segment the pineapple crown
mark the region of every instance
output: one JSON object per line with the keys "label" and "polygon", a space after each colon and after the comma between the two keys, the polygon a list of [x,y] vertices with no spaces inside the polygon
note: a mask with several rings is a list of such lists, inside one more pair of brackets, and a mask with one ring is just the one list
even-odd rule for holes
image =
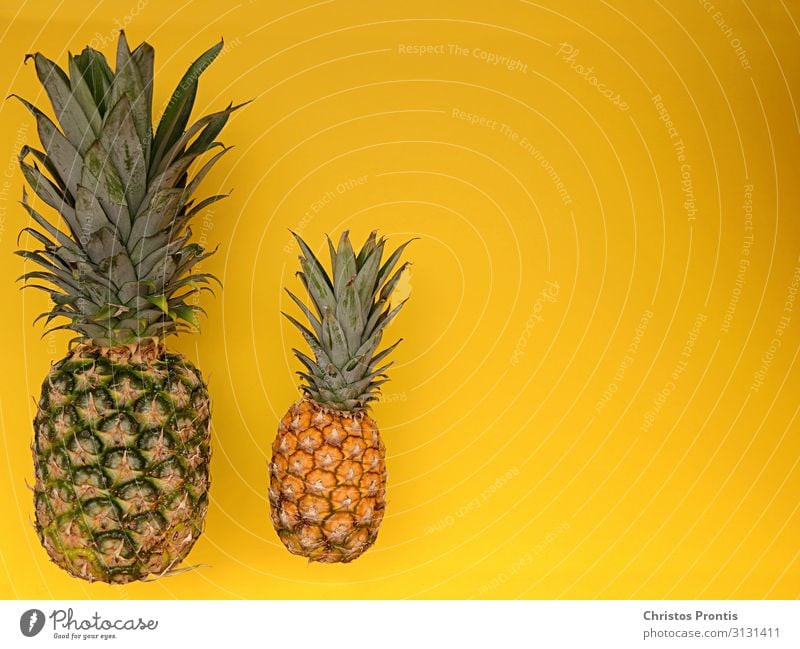
{"label": "pineapple crown", "polygon": [[364,410],[378,395],[380,386],[387,381],[385,372],[393,363],[381,364],[401,340],[376,353],[385,328],[399,312],[406,300],[393,307],[391,297],[409,261],[394,269],[409,241],[401,245],[381,264],[386,240],[372,233],[356,255],[346,230],[341,236],[336,248],[328,237],[332,275],[328,274],[305,242],[294,233],[302,252],[299,260],[303,271],[297,274],[309,295],[313,311],[290,291],[286,291],[308,320],[310,328],[288,314],[282,314],[298,328],[314,354],[315,360],[295,348],[293,352],[305,367],[305,371],[298,372],[304,381],[301,387],[306,396],[328,408],[345,411]]}
{"label": "pineapple crown", "polygon": [[[35,117],[43,152],[26,145],[20,150],[19,163],[28,185],[44,203],[58,211],[65,224],[56,228],[30,205],[23,189],[22,205],[38,227],[23,228],[42,248],[16,252],[42,268],[21,275],[25,285],[47,291],[55,306],[38,317],[50,321],[62,315],[69,322],[49,329],[70,329],[77,333],[75,340],[109,347],[196,329],[202,308],[188,298],[210,288],[211,273],[192,272],[197,263],[214,253],[191,242],[190,219],[227,194],[214,195],[195,204],[191,197],[198,185],[228,148],[215,140],[237,105],[203,117],[187,128],[201,74],[223,49],[222,41],[201,55],[188,69],[172,95],[154,133],[152,119],[154,50],[147,42],[130,51],[124,32],[120,32],[114,72],[101,53],[87,46],[78,56],[69,55],[68,73],[39,53],[26,55],[34,60],[36,72],[50,100],[58,125],[32,104],[15,95]],[[190,179],[189,168],[201,154],[220,148]]]}

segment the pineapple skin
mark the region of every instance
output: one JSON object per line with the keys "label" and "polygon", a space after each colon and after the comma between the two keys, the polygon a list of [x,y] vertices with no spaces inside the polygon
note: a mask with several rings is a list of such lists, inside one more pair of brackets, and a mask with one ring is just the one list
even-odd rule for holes
{"label": "pineapple skin", "polygon": [[376,423],[364,411],[346,412],[329,409],[307,398],[292,406],[281,420],[271,451],[269,496],[272,522],[282,542],[291,553],[322,563],[347,563],[359,557],[375,542],[384,515],[386,486],[385,448]]}
{"label": "pineapple skin", "polygon": [[184,355],[169,353],[155,339],[136,344],[107,347],[79,344],[65,358],[54,364],[44,381],[34,425],[35,527],[41,542],[53,562],[73,576],[92,581],[124,583],[169,573],[186,556],[201,533],[208,502],[210,448],[208,391],[199,371]]}

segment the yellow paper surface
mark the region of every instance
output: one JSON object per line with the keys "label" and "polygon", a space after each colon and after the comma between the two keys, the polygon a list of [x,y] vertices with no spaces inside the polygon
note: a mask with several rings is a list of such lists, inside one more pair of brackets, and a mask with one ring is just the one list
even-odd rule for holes
{"label": "yellow paper surface", "polygon": [[[0,253],[3,355],[0,400],[0,597],[25,598],[791,598],[799,596],[800,423],[798,417],[800,326],[800,200],[797,171],[800,160],[800,5],[794,1],[756,3],[616,0],[583,2],[264,2],[47,2],[4,3],[0,28],[0,91],[18,93],[45,109],[47,100],[23,54],[38,50],[61,64],[88,43],[113,59],[117,29],[124,27],[132,47],[145,39],[156,48],[155,107],[160,112],[189,63],[223,35],[227,46],[201,79],[195,116],[250,98],[255,101],[234,116],[220,138],[235,147],[203,182],[200,196],[235,190],[194,223],[195,238],[220,252],[202,265],[226,285],[217,300],[205,294],[202,332],[170,343],[193,359],[208,378],[213,401],[213,482],[205,532],[188,559],[198,570],[150,583],[114,587],[72,579],[49,562],[32,526],[31,423],[43,376],[66,351],[67,338],[31,323],[48,306],[47,295],[20,291],[14,281],[27,267],[14,252],[18,230],[26,225],[16,155],[22,143],[38,144],[33,118],[12,99],[0,105]],[[350,229],[356,245],[375,228],[396,244],[416,236],[406,255],[414,264],[402,287],[411,300],[386,333],[387,343],[402,336],[383,401],[373,408],[388,449],[388,510],[376,545],[352,565],[311,565],[285,552],[270,524],[266,498],[267,462],[278,419],[298,395],[292,347],[304,343],[278,312],[294,308],[282,288],[300,289],[291,228],[323,254],[325,234]]]}

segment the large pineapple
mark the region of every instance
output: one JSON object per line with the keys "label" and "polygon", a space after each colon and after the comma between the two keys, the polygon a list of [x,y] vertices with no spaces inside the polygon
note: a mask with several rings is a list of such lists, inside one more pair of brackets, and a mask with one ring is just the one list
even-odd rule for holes
{"label": "large pineapple", "polygon": [[328,274],[303,240],[296,236],[302,251],[300,278],[309,295],[313,311],[292,293],[287,291],[307,319],[308,327],[287,314],[283,314],[299,329],[314,354],[314,360],[297,349],[292,350],[304,366],[302,390],[305,398],[292,406],[280,422],[270,465],[269,499],[274,527],[290,552],[324,563],[349,562],[363,554],[375,541],[385,508],[385,448],[374,420],[367,414],[370,402],[378,398],[379,386],[386,381],[385,371],[393,364],[383,362],[400,341],[377,353],[384,330],[406,301],[392,305],[392,295],[408,263],[396,267],[406,242],[382,263],[385,241],[373,232],[357,255],[345,231],[335,248],[328,239],[332,272]]}
{"label": "large pineapple", "polygon": [[[72,575],[91,581],[122,583],[173,572],[201,534],[209,489],[209,397],[200,372],[182,355],[165,350],[164,337],[195,328],[200,310],[196,297],[212,277],[195,269],[197,263],[211,254],[190,240],[189,222],[201,209],[224,196],[213,196],[193,205],[190,196],[226,148],[215,140],[235,106],[202,118],[187,129],[200,74],[222,50],[221,42],[194,61],[173,94],[156,129],[152,128],[153,48],[144,42],[131,52],[121,32],[113,71],[102,54],[88,47],[69,59],[69,75],[41,54],[30,55],[53,108],[59,127],[26,100],[21,100],[34,115],[44,152],[25,146],[20,153],[20,165],[27,182],[40,199],[59,213],[64,223],[57,228],[32,207],[23,192],[23,205],[36,225],[23,229],[42,246],[18,253],[42,268],[23,274],[26,284],[47,291],[55,306],[40,317],[67,319],[55,329],[70,329],[76,334],[67,357],[53,364],[43,384],[34,424],[35,524],[40,540],[53,561]],[[197,157],[212,149],[220,148],[190,179],[188,170]]]}

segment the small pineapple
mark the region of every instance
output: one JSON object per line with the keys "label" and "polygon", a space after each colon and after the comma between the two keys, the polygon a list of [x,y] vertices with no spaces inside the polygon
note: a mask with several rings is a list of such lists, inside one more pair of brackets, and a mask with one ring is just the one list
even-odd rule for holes
{"label": "small pineapple", "polygon": [[394,269],[408,241],[381,263],[386,242],[373,232],[357,255],[345,231],[336,246],[328,239],[332,271],[329,276],[304,241],[295,235],[302,251],[300,278],[309,295],[313,311],[291,292],[286,291],[307,319],[309,326],[284,313],[299,330],[314,354],[314,360],[297,349],[292,350],[306,370],[298,373],[302,378],[304,398],[292,406],[280,422],[270,465],[269,498],[273,525],[288,551],[323,563],[350,562],[365,552],[375,541],[384,514],[386,481],[385,448],[376,423],[367,413],[370,402],[378,397],[379,386],[387,380],[385,373],[392,363],[383,362],[400,341],[377,353],[384,330],[406,301],[393,305],[390,299],[408,263]]}
{"label": "small pineapple", "polygon": [[[154,49],[145,42],[130,52],[124,33],[120,33],[114,72],[102,54],[88,47],[69,59],[68,74],[41,54],[29,55],[53,107],[59,127],[31,103],[21,100],[34,116],[44,152],[25,145],[19,154],[21,170],[31,189],[63,218],[63,227],[54,226],[31,206],[24,191],[22,204],[37,226],[23,229],[42,246],[17,253],[42,268],[23,274],[26,285],[47,291],[55,305],[40,317],[67,319],[55,329],[71,329],[76,335],[67,356],[53,365],[43,383],[34,423],[35,527],[49,558],[71,575],[91,581],[122,583],[170,573],[183,560],[201,533],[209,496],[209,394],[198,369],[181,354],[167,352],[163,341],[169,335],[196,328],[200,308],[194,298],[214,277],[193,267],[211,254],[190,240],[189,222],[203,208],[224,196],[216,195],[194,204],[190,199],[198,184],[227,149],[215,140],[236,106],[204,117],[187,128],[201,72],[220,54],[221,42],[195,60],[177,87],[154,133],[152,119]],[[189,168],[199,155],[220,148],[190,179]]]}

